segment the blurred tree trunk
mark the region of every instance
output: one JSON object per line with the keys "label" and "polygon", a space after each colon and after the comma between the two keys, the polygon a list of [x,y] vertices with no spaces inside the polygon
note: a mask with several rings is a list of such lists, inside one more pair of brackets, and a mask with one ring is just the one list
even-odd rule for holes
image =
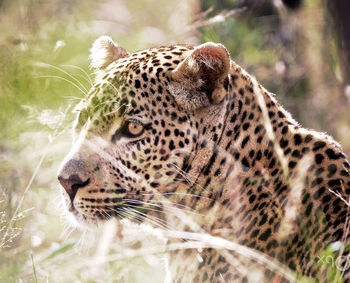
{"label": "blurred tree trunk", "polygon": [[339,49],[340,62],[343,74],[344,84],[350,84],[350,13],[350,0],[326,0],[334,23],[334,27],[337,33]]}

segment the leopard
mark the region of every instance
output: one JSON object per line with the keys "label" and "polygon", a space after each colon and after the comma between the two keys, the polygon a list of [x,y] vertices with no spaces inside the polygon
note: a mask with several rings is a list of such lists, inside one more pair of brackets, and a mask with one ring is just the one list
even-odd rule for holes
{"label": "leopard", "polygon": [[[350,189],[350,165],[340,145],[328,134],[301,127],[277,100],[276,95],[266,90],[257,80],[234,61],[223,44],[210,42],[196,46],[183,44],[156,47],[132,53],[117,44],[108,36],[102,36],[93,43],[90,54],[91,65],[96,75],[95,82],[88,94],[77,104],[71,149],[63,161],[58,172],[58,178],[67,210],[79,223],[96,225],[112,218],[118,221],[128,219],[137,223],[146,222],[156,229],[179,232],[177,237],[169,237],[168,245],[188,248],[169,249],[169,282],[295,282],[304,278],[325,283],[339,274],[344,282],[350,282],[348,268],[349,245],[348,221]],[[339,269],[332,273],[324,260],[325,253],[337,262]],[[190,237],[194,235],[207,235],[212,240],[201,246],[201,241]]]}

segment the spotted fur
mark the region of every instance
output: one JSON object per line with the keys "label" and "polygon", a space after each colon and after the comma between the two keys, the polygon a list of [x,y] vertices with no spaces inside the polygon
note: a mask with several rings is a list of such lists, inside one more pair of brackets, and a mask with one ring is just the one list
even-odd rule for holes
{"label": "spotted fur", "polygon": [[[302,128],[278,102],[274,96],[266,90],[230,58],[226,48],[219,44],[207,43],[197,47],[178,45],[150,49],[130,54],[107,37],[102,37],[94,44],[91,57],[97,72],[96,82],[89,94],[78,106],[72,149],[62,164],[58,177],[63,187],[68,207],[79,221],[96,222],[112,217],[131,218],[137,222],[147,221],[157,227],[162,226],[185,231],[205,232],[243,245],[260,252],[296,274],[326,280],[327,267],[316,262],[333,242],[348,244],[349,238],[346,228],[350,190],[349,164],[339,145],[330,137],[325,134]],[[179,251],[171,254],[172,280],[200,282],[248,282],[251,267],[258,268],[262,266],[234,253],[209,247],[209,249]],[[264,266],[262,281],[285,280],[284,276]],[[169,202],[174,210],[182,211],[196,225],[196,229],[181,215],[169,211]],[[130,135],[129,126],[143,130],[137,135]],[[335,252],[335,256],[348,254],[348,247]],[[244,268],[232,265],[232,255]],[[345,278],[350,277],[345,270]]]}

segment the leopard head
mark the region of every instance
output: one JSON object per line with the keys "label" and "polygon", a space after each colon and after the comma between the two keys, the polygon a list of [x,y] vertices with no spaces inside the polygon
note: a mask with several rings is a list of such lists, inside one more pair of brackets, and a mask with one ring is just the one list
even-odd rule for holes
{"label": "leopard head", "polygon": [[202,126],[208,123],[212,125],[222,123],[222,105],[227,93],[230,65],[230,57],[225,47],[220,44],[208,43],[196,47],[179,45],[149,49],[131,54],[113,42],[109,37],[103,36],[95,41],[91,50],[91,65],[96,71],[96,82],[87,96],[77,106],[77,116],[74,127],[73,142],[71,150],[64,160],[58,172],[58,177],[68,209],[78,220],[92,222],[113,217],[124,218],[133,215],[144,215],[151,210],[161,211],[161,199],[179,193],[180,184],[189,181],[182,172],[192,170],[195,176],[198,172],[203,159],[208,158],[204,151],[198,155],[200,135],[204,135]]}

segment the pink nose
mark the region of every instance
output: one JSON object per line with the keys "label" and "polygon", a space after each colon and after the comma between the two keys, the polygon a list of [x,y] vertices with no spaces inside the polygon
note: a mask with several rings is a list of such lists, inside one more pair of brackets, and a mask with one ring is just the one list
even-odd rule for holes
{"label": "pink nose", "polygon": [[59,174],[58,179],[60,183],[68,194],[72,203],[73,203],[74,198],[78,190],[81,188],[88,186],[90,182],[90,178],[86,179],[88,180],[83,180],[76,174],[72,174],[74,175],[71,175],[67,178],[65,178],[60,175]]}

